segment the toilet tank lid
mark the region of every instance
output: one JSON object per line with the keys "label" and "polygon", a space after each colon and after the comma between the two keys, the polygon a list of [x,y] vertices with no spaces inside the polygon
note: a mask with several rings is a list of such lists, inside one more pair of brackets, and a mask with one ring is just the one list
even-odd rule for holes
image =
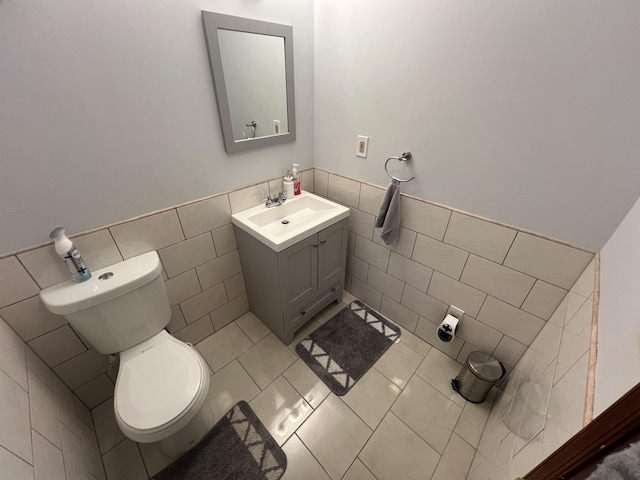
{"label": "toilet tank lid", "polygon": [[77,283],[71,280],[45,289],[40,292],[40,296],[47,309],[54,314],[64,315],[78,312],[90,308],[128,293],[150,282],[159,276],[162,270],[160,259],[155,250],[93,272],[91,278],[85,282]]}

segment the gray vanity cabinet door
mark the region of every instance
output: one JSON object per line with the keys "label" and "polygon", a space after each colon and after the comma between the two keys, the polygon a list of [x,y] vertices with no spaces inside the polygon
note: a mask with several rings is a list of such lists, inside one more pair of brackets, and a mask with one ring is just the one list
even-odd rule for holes
{"label": "gray vanity cabinet door", "polygon": [[322,290],[330,288],[344,279],[344,267],[346,260],[346,250],[348,233],[347,230],[347,221],[344,220],[322,230],[318,235],[319,239],[318,256],[318,290]]}
{"label": "gray vanity cabinet door", "polygon": [[318,290],[318,265],[317,261],[318,239],[318,235],[313,235],[284,250],[278,254],[278,262],[283,305],[283,309],[286,311],[298,305]]}

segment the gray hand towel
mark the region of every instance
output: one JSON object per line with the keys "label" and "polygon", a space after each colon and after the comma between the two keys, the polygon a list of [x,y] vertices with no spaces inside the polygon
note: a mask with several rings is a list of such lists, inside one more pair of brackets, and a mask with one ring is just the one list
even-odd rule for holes
{"label": "gray hand towel", "polygon": [[386,192],[382,201],[374,226],[379,228],[382,227],[382,231],[380,235],[385,244],[390,245],[396,242],[399,239],[401,214],[400,207],[400,190],[399,188],[400,182],[393,180]]}
{"label": "gray hand towel", "polygon": [[592,475],[588,477],[588,480],[635,480],[640,479],[640,441],[617,453],[608,455],[603,462]]}

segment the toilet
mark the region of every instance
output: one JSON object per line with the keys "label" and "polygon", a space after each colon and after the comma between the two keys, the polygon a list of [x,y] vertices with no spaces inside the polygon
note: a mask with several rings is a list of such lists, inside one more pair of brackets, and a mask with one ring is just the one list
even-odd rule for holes
{"label": "toilet", "polygon": [[72,326],[102,354],[120,354],[120,363],[114,394],[114,412],[117,425],[127,437],[137,442],[146,443],[158,442],[163,451],[172,458],[177,458],[199,442],[213,426],[213,414],[207,400],[209,385],[209,367],[194,347],[171,336],[165,329],[171,318],[171,312],[162,274],[162,266],[157,252],[152,251],[94,272],[90,280],[80,283],[70,281],[42,290],[39,295],[47,309],[55,314],[64,315]]}

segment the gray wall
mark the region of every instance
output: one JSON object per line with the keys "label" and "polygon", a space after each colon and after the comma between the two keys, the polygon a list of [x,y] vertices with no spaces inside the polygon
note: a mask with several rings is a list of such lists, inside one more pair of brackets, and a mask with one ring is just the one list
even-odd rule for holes
{"label": "gray wall", "polygon": [[[284,173],[294,158],[304,169],[313,165],[313,12],[311,0],[226,1],[220,0],[89,1],[65,0],[50,2],[8,0],[0,2],[0,160],[3,169],[0,178],[0,254],[48,241],[48,232],[58,224],[65,225],[70,234],[246,185]],[[228,156],[224,151],[200,14],[202,9],[294,26],[295,85],[298,127],[297,142]]]}
{"label": "gray wall", "polygon": [[[595,2],[538,0],[534,2],[407,0],[401,3],[358,0],[326,0],[315,2],[315,167],[380,185],[387,182],[382,166],[387,157],[409,150],[413,152],[416,180],[402,187],[407,193],[599,251],[640,194],[640,138],[637,131],[640,120],[640,55],[637,24],[640,13],[639,2]],[[356,135],[370,136],[368,159],[355,157]]]}

